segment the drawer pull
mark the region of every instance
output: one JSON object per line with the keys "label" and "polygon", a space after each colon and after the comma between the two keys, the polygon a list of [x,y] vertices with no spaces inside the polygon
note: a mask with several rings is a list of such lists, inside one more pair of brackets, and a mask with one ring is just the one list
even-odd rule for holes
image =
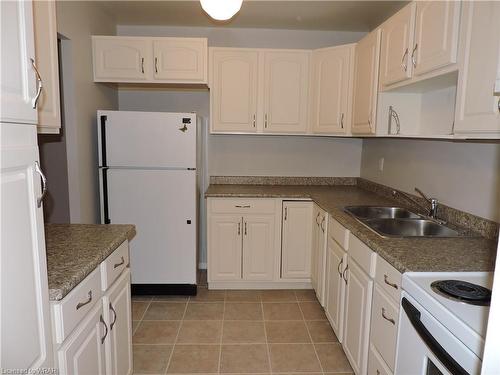
{"label": "drawer pull", "polygon": [[235,205],[236,208],[249,208],[252,206],[248,205]]}
{"label": "drawer pull", "polygon": [[114,264],[114,267],[113,268],[115,269],[120,266],[124,264],[125,262],[124,258],[125,257],[121,256],[121,261],[118,263]]}
{"label": "drawer pull", "polygon": [[347,276],[347,272],[349,268],[349,263],[344,270],[342,274],[342,278],[344,279],[346,286],[348,282]]}
{"label": "drawer pull", "polygon": [[76,307],[76,311],[77,310],[84,306],[88,304],[92,301],[92,291],[89,291],[88,294],[88,300],[84,302],[79,302]]}
{"label": "drawer pull", "polygon": [[320,224],[318,221],[318,219],[321,214],[322,213],[318,213],[316,217],[316,223],[318,227]]}
{"label": "drawer pull", "polygon": [[343,263],[344,259],[342,258],[338,265],[337,271],[338,271],[340,277],[342,277],[342,274],[341,267]]}
{"label": "drawer pull", "polygon": [[398,285],[389,281],[388,277],[385,273],[384,275],[384,282],[388,285],[396,289],[396,290],[399,289]]}
{"label": "drawer pull", "polygon": [[110,325],[110,330],[112,330],[116,322],[117,318],[117,314],[110,301],[109,306],[109,308],[111,312],[113,312],[114,317],[112,323]]}
{"label": "drawer pull", "polygon": [[381,314],[384,319],[388,321],[394,325],[395,325],[395,321],[394,319],[389,317],[386,315],[386,311],[385,308],[382,308],[381,310]]}
{"label": "drawer pull", "polygon": [[100,322],[104,325],[105,329],[105,333],[103,337],[101,339],[101,344],[104,344],[104,342],[108,334],[108,328],[101,314],[100,316]]}
{"label": "drawer pull", "polygon": [[323,233],[325,233],[325,229],[324,225],[326,218],[326,216],[323,216],[323,218],[320,224],[320,227]]}

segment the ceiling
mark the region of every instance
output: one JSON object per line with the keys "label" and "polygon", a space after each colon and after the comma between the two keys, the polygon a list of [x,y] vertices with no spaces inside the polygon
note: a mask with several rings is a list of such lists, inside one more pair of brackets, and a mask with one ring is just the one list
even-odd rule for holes
{"label": "ceiling", "polygon": [[172,1],[139,1],[133,0],[115,1],[101,0],[100,4],[104,10],[113,16],[119,25],[161,25],[207,27],[213,26],[249,28],[294,29],[311,30],[366,31],[373,29],[406,4],[409,1],[358,1],[354,0],[346,1],[297,1],[281,0],[277,1],[257,0],[244,0],[241,11],[228,22],[217,22],[211,19],[201,8],[199,1],[194,0]]}

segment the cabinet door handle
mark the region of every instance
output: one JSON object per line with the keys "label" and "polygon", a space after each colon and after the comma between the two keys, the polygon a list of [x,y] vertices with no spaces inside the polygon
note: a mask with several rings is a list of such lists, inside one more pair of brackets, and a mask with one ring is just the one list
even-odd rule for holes
{"label": "cabinet door handle", "polygon": [[101,344],[104,344],[104,342],[108,334],[108,327],[105,322],[101,314],[100,317],[100,322],[104,325],[105,329],[105,333],[103,337],[101,339]]}
{"label": "cabinet door handle", "polygon": [[256,125],[256,116],[254,113],[253,118],[253,126],[255,129]]}
{"label": "cabinet door handle", "polygon": [[269,127],[268,126],[268,115],[266,112],[265,117],[265,128]]}
{"label": "cabinet door handle", "polygon": [[344,129],[344,113],[343,114],[342,112],[340,121],[341,129]]}
{"label": "cabinet door handle", "polygon": [[500,113],[500,96],[498,99],[497,105],[499,113]]}
{"label": "cabinet door handle", "polygon": [[287,218],[287,207],[285,207],[284,214],[284,219],[286,222]]}
{"label": "cabinet door handle", "polygon": [[414,47],[412,53],[411,58],[413,66],[416,68],[417,63],[415,55],[415,53],[418,47],[418,42]]}
{"label": "cabinet door handle", "polygon": [[120,266],[124,264],[125,262],[124,258],[125,257],[121,256],[121,261],[118,263],[114,264],[113,268],[115,269]]}
{"label": "cabinet door handle", "polygon": [[406,61],[407,56],[409,51],[408,48],[406,48],[402,58],[401,65],[402,69],[406,72],[408,67]]}
{"label": "cabinet door handle", "polygon": [[30,58],[31,63],[36,75],[37,91],[34,98],[33,99],[33,104],[32,108],[37,110],[37,104],[43,88],[43,82],[40,74],[38,70],[35,62],[33,58]]}
{"label": "cabinet door handle", "polygon": [[241,222],[239,222],[238,225],[238,231],[237,229],[238,237],[241,233]]}
{"label": "cabinet door handle", "polygon": [[77,310],[84,306],[88,304],[92,301],[92,292],[91,289],[88,293],[88,297],[87,301],[81,302],[79,302],[76,306],[76,310]]}
{"label": "cabinet door handle", "polygon": [[344,259],[345,258],[341,258],[341,260],[338,265],[337,270],[339,274],[340,277],[342,277],[342,273],[341,269]]}
{"label": "cabinet door handle", "polygon": [[141,71],[143,75],[145,71],[144,70],[144,57],[142,57],[141,60]]}
{"label": "cabinet door handle", "polygon": [[236,208],[249,208],[252,206],[248,205],[235,205]]}
{"label": "cabinet door handle", "polygon": [[320,223],[319,224],[318,219],[321,214],[319,212],[316,217],[316,223],[318,227]]}
{"label": "cabinet door handle", "polygon": [[156,56],[154,60],[156,62],[154,62],[155,64],[155,73],[158,73],[158,59]]}
{"label": "cabinet door handle", "polygon": [[47,192],[47,180],[42,170],[38,161],[35,161],[35,171],[40,175],[42,182],[42,192],[41,196],[37,198],[37,207],[40,208],[43,200]]}
{"label": "cabinet door handle", "polygon": [[244,225],[244,235],[247,235],[247,222],[245,222]]}
{"label": "cabinet door handle", "polygon": [[326,219],[326,216],[323,216],[323,218],[321,222],[321,225],[320,226],[323,233],[325,232],[324,224]]}
{"label": "cabinet door handle", "polygon": [[393,318],[389,317],[386,315],[386,311],[385,308],[382,307],[381,312],[382,317],[386,320],[394,325],[395,325],[395,320]]}
{"label": "cabinet door handle", "polygon": [[344,279],[346,286],[348,282],[347,276],[347,272],[349,268],[349,267],[348,263],[342,274],[342,278]]}
{"label": "cabinet door handle", "polygon": [[384,274],[384,282],[388,285],[396,289],[396,290],[399,289],[397,284],[390,282],[388,278],[387,274]]}
{"label": "cabinet door handle", "polygon": [[117,314],[114,308],[113,307],[111,301],[109,304],[109,308],[111,312],[113,312],[114,317],[113,321],[110,325],[110,330],[112,330],[116,322],[117,318]]}

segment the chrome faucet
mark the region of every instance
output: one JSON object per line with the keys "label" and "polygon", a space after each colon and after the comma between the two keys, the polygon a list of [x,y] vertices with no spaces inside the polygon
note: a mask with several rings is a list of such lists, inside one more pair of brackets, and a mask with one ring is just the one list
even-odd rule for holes
{"label": "chrome faucet", "polygon": [[423,210],[428,212],[427,216],[435,220],[440,220],[437,218],[438,200],[436,199],[427,197],[419,188],[415,187],[415,191],[425,200],[429,203],[430,209],[422,206],[421,204],[410,195],[406,193],[401,191],[393,190],[392,195],[395,196],[399,195],[421,208]]}

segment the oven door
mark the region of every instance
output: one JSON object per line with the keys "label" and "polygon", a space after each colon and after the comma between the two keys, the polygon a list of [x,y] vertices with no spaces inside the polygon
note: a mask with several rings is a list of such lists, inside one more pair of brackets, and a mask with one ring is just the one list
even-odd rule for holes
{"label": "oven door", "polygon": [[398,341],[398,348],[395,375],[480,375],[481,360],[411,297],[407,293],[402,292],[401,306]]}

